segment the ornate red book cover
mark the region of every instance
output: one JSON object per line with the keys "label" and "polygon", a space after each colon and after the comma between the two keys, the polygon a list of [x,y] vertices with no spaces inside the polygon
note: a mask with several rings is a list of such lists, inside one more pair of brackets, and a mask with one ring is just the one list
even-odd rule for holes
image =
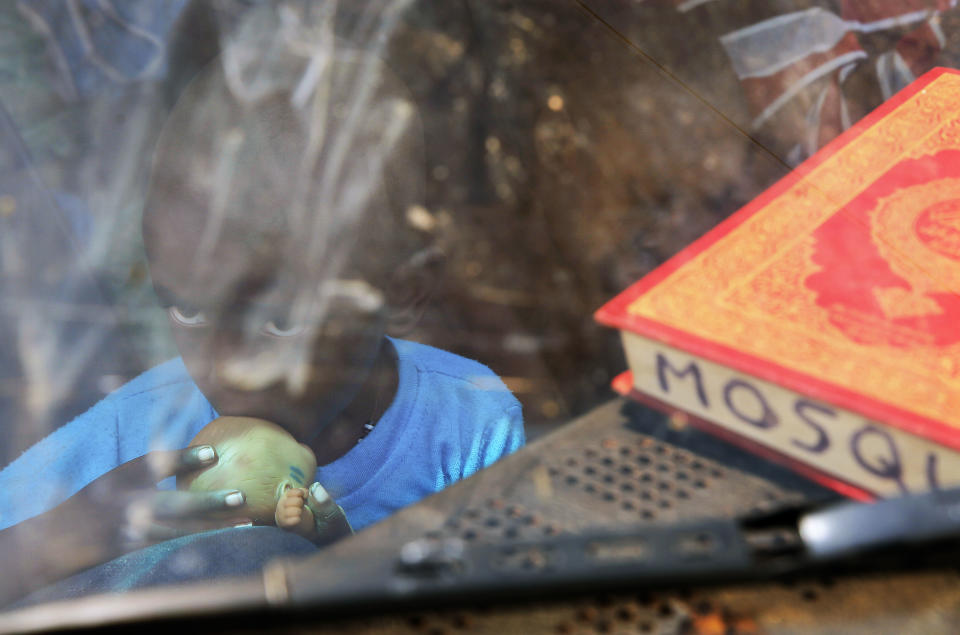
{"label": "ornate red book cover", "polygon": [[600,309],[595,316],[600,323],[634,332],[881,422],[891,424],[954,448],[960,448],[960,250],[960,72],[935,68],[865,118],[740,211]]}

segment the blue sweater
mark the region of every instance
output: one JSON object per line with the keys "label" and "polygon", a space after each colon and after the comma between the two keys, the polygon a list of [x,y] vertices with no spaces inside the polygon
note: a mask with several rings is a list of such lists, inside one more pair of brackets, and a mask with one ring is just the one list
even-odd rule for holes
{"label": "blue sweater", "polygon": [[[480,363],[421,344],[391,339],[397,353],[399,382],[396,398],[373,430],[362,442],[332,463],[317,468],[316,478],[342,507],[355,530],[360,529],[471,474],[524,445],[524,434],[520,404],[492,371]],[[51,509],[106,472],[151,450],[183,448],[217,414],[187,373],[181,359],[174,359],[143,373],[22,454],[0,473],[0,530]],[[173,479],[165,479],[159,487],[173,488]]]}

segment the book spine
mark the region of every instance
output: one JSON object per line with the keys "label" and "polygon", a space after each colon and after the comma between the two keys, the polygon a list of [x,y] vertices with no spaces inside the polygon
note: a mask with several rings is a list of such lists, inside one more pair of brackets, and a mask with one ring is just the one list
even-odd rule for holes
{"label": "book spine", "polygon": [[[686,413],[728,433],[719,435],[743,440],[746,448],[767,448],[775,455],[785,457],[788,465],[800,464],[829,477],[817,480],[847,495],[856,495],[858,490],[878,496],[891,496],[960,484],[960,453],[890,425],[867,419],[856,413],[805,396],[776,384],[740,372],[628,331],[620,330],[632,378],[632,389],[656,402]],[[800,472],[810,476],[810,470],[801,468]]]}

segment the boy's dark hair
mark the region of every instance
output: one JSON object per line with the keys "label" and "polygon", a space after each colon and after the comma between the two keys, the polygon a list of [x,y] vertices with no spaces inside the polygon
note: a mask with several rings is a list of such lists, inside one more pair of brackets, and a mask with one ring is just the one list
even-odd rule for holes
{"label": "boy's dark hair", "polygon": [[203,69],[184,90],[164,126],[155,155],[144,215],[144,238],[148,254],[162,231],[199,232],[201,259],[219,243],[244,246],[254,252],[280,248],[309,268],[330,275],[343,274],[355,250],[364,252],[358,273],[381,283],[393,269],[431,243],[431,236],[408,223],[408,209],[423,204],[425,164],[422,129],[414,103],[403,86],[376,57],[334,45],[318,51],[311,57],[287,55],[262,64],[263,68],[241,68],[227,50]]}

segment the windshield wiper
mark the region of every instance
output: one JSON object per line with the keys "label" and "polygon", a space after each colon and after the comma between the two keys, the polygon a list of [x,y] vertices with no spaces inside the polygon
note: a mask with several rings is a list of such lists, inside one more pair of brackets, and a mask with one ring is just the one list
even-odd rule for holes
{"label": "windshield wiper", "polygon": [[[956,567],[960,553],[960,488],[867,503],[802,504],[734,519],[714,519],[667,525],[648,525],[515,542],[467,546],[458,539],[422,539],[404,544],[377,594],[379,601],[416,597],[432,603],[439,600],[469,597],[471,601],[553,595],[562,592],[671,587],[786,578],[829,571],[831,575],[887,570]],[[296,595],[305,600],[310,590],[301,588]]]}
{"label": "windshield wiper", "polygon": [[110,625],[135,619],[171,622],[204,620],[213,625],[273,623],[282,609],[284,621],[316,620],[319,615],[368,614],[372,605],[380,611],[488,604],[623,590],[632,592],[781,579],[797,579],[807,575],[831,575],[955,567],[960,557],[960,492],[960,488],[869,503],[800,504],[739,518],[599,530],[532,540],[468,545],[458,539],[425,538],[407,542],[391,556],[374,549],[361,561],[331,559],[308,575],[292,575],[294,564],[279,562],[267,567],[262,580],[219,586],[197,585],[95,597],[24,609],[0,616],[0,633]]}

